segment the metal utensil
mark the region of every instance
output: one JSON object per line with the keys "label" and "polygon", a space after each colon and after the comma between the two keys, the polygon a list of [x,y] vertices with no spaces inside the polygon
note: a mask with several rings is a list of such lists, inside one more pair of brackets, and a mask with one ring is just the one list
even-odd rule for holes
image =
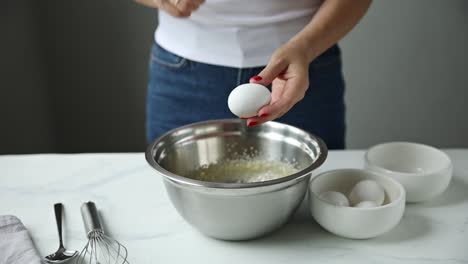
{"label": "metal utensil", "polygon": [[118,264],[129,263],[127,260],[128,253],[126,247],[124,246],[114,239],[104,234],[104,230],[103,230],[96,206],[94,202],[88,201],[81,206],[81,212],[88,239],[87,243],[74,263],[104,264],[109,263],[114,263]]}
{"label": "metal utensil", "polygon": [[[214,120],[196,123],[174,129],[157,139],[147,147],[146,158],[148,162],[164,180],[166,190],[172,203],[184,219],[204,234],[220,239],[231,240],[245,240],[259,237],[272,231],[285,224],[298,207],[305,196],[312,171],[318,167],[325,161],[327,154],[327,147],[321,139],[307,132],[289,125],[276,122],[270,122],[250,128],[246,128],[245,121],[237,119],[227,119],[225,120]],[[236,158],[236,154],[251,150],[266,154],[268,160],[280,162],[284,160],[293,161],[298,165],[298,173],[271,180],[240,183],[204,181],[196,180],[190,177],[190,172],[198,167]],[[245,177],[250,177],[247,170]]]}
{"label": "metal utensil", "polygon": [[62,233],[62,217],[63,205],[60,203],[56,203],[55,205],[54,203],[54,208],[57,226],[59,237],[59,242],[60,242],[58,250],[56,252],[45,257],[45,261],[49,263],[63,263],[72,259],[73,258],[77,256],[78,252],[79,251],[66,250],[63,244]]}

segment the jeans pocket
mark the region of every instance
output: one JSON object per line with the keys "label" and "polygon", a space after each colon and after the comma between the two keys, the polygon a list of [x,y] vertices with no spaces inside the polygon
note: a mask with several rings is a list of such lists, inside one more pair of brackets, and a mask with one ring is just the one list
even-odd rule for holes
{"label": "jeans pocket", "polygon": [[183,68],[186,64],[187,66],[187,59],[184,58],[168,51],[160,46],[156,43],[154,43],[152,48],[151,57],[152,62],[156,63],[164,67],[166,67],[174,69],[178,69]]}

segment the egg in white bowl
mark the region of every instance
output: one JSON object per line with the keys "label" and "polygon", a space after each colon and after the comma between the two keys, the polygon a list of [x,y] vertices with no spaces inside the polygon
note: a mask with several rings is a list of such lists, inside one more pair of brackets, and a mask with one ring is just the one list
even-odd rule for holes
{"label": "egg in white bowl", "polygon": [[377,205],[382,205],[384,201],[385,195],[384,189],[376,181],[372,180],[364,180],[357,183],[352,189],[349,196],[350,203],[354,206],[360,203],[365,201],[369,201],[373,202]]}
{"label": "egg in white bowl", "polygon": [[321,199],[327,202],[337,206],[349,206],[349,201],[347,197],[342,193],[334,191],[328,191],[321,193],[319,196]]}
{"label": "egg in white bowl", "polygon": [[[314,177],[311,181],[309,187],[309,204],[312,215],[318,224],[328,231],[336,235],[347,238],[356,239],[363,239],[375,237],[383,234],[389,231],[399,223],[403,215],[405,207],[405,191],[402,185],[390,177],[373,173],[369,171],[358,169],[342,169],[325,172]],[[354,206],[338,206],[322,198],[323,193],[330,192],[348,193],[359,183],[366,180],[375,181],[384,191],[384,200],[381,206],[374,201],[361,201]],[[366,199],[374,196],[364,196]]]}

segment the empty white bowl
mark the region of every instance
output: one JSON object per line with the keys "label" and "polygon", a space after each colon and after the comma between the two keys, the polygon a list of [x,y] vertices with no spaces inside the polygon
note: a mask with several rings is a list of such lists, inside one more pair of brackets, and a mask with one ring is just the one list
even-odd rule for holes
{"label": "empty white bowl", "polygon": [[436,148],[422,144],[406,142],[391,142],[377,145],[369,149],[365,156],[366,168],[377,173],[389,176],[401,183],[405,187],[408,202],[421,202],[435,197],[446,190],[450,182],[453,171],[452,163],[447,154]]}
{"label": "empty white bowl", "polygon": [[[342,237],[356,239],[363,239],[375,237],[385,233],[395,227],[401,219],[405,208],[405,190],[401,184],[389,177],[358,169],[341,169],[323,173],[313,178],[309,186],[309,202],[313,218],[325,229],[332,233]],[[318,196],[322,193],[328,191],[337,191],[347,195],[357,182],[368,179],[376,181],[385,189],[385,200],[383,205],[369,208],[364,208],[341,206],[337,206],[323,200]]]}

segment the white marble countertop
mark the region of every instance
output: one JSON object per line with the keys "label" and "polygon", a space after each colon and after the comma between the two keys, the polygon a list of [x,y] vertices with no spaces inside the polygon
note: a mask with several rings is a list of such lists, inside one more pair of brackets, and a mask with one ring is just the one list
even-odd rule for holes
{"label": "white marble countertop", "polygon": [[[84,245],[85,235],[80,213],[80,205],[85,201],[91,200],[95,201],[101,213],[106,231],[128,247],[131,263],[234,263],[380,263],[426,263],[437,264],[468,263],[468,150],[447,150],[454,163],[454,177],[447,191],[439,197],[429,202],[408,205],[402,220],[396,228],[381,237],[367,240],[350,240],[337,237],[320,228],[311,217],[306,207],[302,206],[290,223],[274,233],[261,239],[244,242],[228,242],[211,239],[200,234],[180,217],[169,201],[161,180],[146,163],[143,153],[125,154],[34,155],[0,156],[0,214],[13,214],[20,218],[28,229],[41,255],[45,255],[57,250],[58,242],[53,207],[55,202],[63,202],[65,207],[64,240],[67,248],[78,249]],[[338,168],[363,167],[363,151],[332,151],[325,163],[317,172]]]}

